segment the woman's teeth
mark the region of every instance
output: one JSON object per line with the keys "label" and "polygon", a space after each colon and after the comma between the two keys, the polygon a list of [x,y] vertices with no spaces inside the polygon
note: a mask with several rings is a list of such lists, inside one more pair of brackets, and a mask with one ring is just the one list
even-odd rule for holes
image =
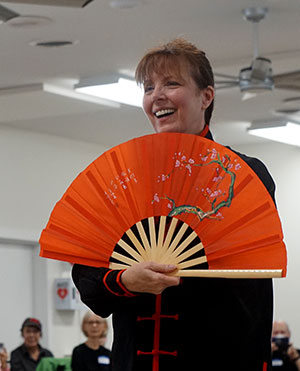
{"label": "woman's teeth", "polygon": [[158,118],[160,118],[174,113],[176,111],[173,109],[164,109],[160,110],[156,112],[155,111],[155,116]]}

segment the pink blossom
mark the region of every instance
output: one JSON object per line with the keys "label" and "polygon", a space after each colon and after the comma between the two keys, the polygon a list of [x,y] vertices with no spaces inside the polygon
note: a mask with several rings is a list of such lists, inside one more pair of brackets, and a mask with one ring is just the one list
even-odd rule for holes
{"label": "pink blossom", "polygon": [[189,173],[191,173],[192,169],[190,164],[186,165],[187,170],[188,168]]}
{"label": "pink blossom", "polygon": [[153,202],[160,202],[160,197],[159,199],[158,193],[155,193],[153,197]]}
{"label": "pink blossom", "polygon": [[175,167],[180,167],[181,164],[179,160],[177,159],[175,163]]}

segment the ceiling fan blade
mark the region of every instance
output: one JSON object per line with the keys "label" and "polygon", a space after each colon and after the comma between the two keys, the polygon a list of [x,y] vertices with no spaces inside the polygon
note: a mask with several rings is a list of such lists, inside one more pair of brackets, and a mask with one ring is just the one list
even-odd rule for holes
{"label": "ceiling fan blade", "polygon": [[81,8],[92,2],[94,0],[5,0],[6,3],[24,4],[41,5],[57,6],[74,7]]}
{"label": "ceiling fan blade", "polygon": [[19,14],[1,5],[0,6],[0,21],[5,22],[13,18],[15,18],[19,16]]}
{"label": "ceiling fan blade", "polygon": [[238,81],[238,77],[234,76],[221,73],[215,72],[214,71],[214,76],[219,77],[230,79],[236,81]]}
{"label": "ceiling fan blade", "polygon": [[273,80],[276,88],[296,91],[300,91],[300,70],[296,71],[293,71],[275,75],[273,76]]}
{"label": "ceiling fan blade", "polygon": [[219,82],[217,82],[215,87],[216,87],[217,90],[226,89],[226,88],[230,88],[234,87],[239,86],[239,83],[237,82],[229,82],[225,83],[223,82],[219,85],[218,86]]}

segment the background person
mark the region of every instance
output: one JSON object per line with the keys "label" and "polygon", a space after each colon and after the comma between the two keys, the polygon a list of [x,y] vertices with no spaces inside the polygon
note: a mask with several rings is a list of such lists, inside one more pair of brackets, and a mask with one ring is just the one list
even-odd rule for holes
{"label": "background person", "polygon": [[281,321],[274,321],[273,325],[272,334],[272,345],[271,343],[272,351],[272,364],[273,370],[284,371],[300,371],[300,351],[296,349],[290,341],[291,336],[291,332],[288,325],[285,321],[279,320]]}
{"label": "background person", "polygon": [[[272,279],[264,279],[178,278],[167,274],[175,270],[177,266],[150,262],[136,264],[123,271],[74,265],[73,270],[73,279],[81,295],[81,299],[96,313],[104,317],[113,313],[114,339],[112,358],[112,371],[176,371],[201,369],[212,371],[227,369],[234,371],[271,371],[271,346],[270,342],[272,326],[273,304]],[[144,86],[143,108],[156,133],[173,132],[195,134],[213,140],[209,125],[214,103],[214,78],[211,66],[205,54],[194,45],[182,39],[176,39],[146,53],[137,66],[136,75],[137,81]],[[265,166],[259,160],[237,153],[256,173],[274,200],[275,185]]]}
{"label": "background person", "polygon": [[11,352],[11,371],[35,371],[38,364],[43,357],[53,357],[53,354],[48,350],[44,348],[39,344],[42,334],[42,324],[38,319],[34,318],[27,318],[23,323],[21,329],[21,334],[24,340],[23,344]]}
{"label": "background person", "polygon": [[103,346],[107,334],[108,328],[107,321],[91,312],[87,312],[83,318],[82,323],[82,331],[87,338],[86,342],[75,347],[72,354],[72,359],[71,363],[72,371],[110,371],[111,369],[110,362],[111,352]]}
{"label": "background person", "polygon": [[0,371],[7,371],[9,370],[8,363],[8,354],[4,346],[4,344],[0,344]]}

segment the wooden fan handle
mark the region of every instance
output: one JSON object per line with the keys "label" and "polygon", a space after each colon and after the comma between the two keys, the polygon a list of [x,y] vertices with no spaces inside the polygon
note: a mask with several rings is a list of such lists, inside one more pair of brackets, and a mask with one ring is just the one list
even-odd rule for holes
{"label": "wooden fan handle", "polygon": [[170,274],[181,277],[200,277],[223,278],[278,278],[282,277],[282,269],[276,270],[267,270],[269,269],[263,270],[202,270],[179,270],[175,272]]}

